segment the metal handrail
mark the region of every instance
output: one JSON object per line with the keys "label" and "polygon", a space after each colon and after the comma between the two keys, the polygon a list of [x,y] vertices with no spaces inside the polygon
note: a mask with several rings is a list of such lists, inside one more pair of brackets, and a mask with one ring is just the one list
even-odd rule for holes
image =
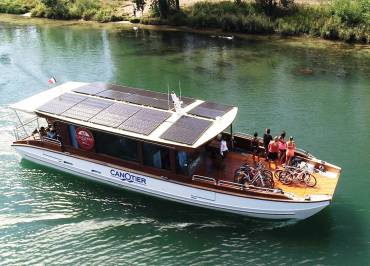
{"label": "metal handrail", "polygon": [[[296,151],[300,152],[304,154],[309,158],[311,159],[312,158],[317,158],[309,152],[301,148],[296,148]],[[249,139],[253,139],[255,137],[247,133],[239,132],[237,132],[233,135],[238,135],[246,137]],[[261,141],[263,141],[263,138],[261,137],[256,137]]]}
{"label": "metal handrail", "polygon": [[218,183],[219,186],[225,185],[235,187],[241,190],[243,190],[244,186],[245,185],[233,182],[221,180],[219,180]]}
{"label": "metal handrail", "polygon": [[15,128],[15,130],[17,130],[24,127],[25,126],[33,122],[38,120],[40,118],[36,116],[34,116],[34,117],[25,122],[26,123],[18,124]]}
{"label": "metal handrail", "polygon": [[41,137],[40,139],[41,141],[50,143],[60,145],[58,146],[62,146],[62,144],[60,140],[50,138],[46,137]]}
{"label": "metal handrail", "polygon": [[210,182],[216,185],[217,185],[217,182],[215,178],[206,177],[206,176],[197,175],[193,175],[192,178],[193,181],[209,182]]}

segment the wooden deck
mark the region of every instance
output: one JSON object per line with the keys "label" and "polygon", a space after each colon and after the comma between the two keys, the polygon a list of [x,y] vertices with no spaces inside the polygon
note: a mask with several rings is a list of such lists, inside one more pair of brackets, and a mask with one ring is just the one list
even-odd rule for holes
{"label": "wooden deck", "polygon": [[[229,152],[224,160],[210,157],[206,157],[204,166],[199,169],[196,174],[214,178],[218,180],[224,180],[234,182],[234,173],[243,163],[247,163],[252,166],[254,165],[252,155],[244,153],[233,152]],[[325,194],[333,196],[337,184],[339,179],[340,171],[336,172],[327,172],[322,175],[315,173],[313,174],[317,180],[316,186],[312,188],[308,187],[304,184],[298,183],[293,183],[289,185],[284,185],[275,178],[274,177],[275,188],[279,188],[286,192],[292,193],[298,197],[304,197],[308,195],[312,195]],[[260,158],[259,161],[265,164],[268,169],[269,165],[264,158]],[[272,162],[271,166],[274,173],[275,166]],[[281,164],[276,167],[281,168]]]}

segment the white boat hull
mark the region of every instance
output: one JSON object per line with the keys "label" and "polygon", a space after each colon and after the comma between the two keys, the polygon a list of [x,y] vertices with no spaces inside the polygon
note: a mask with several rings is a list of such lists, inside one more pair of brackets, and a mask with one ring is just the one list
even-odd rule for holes
{"label": "white boat hull", "polygon": [[166,180],[165,178],[156,178],[121,167],[105,165],[86,160],[64,153],[55,152],[41,148],[37,148],[27,145],[17,144],[13,146],[21,156],[29,161],[92,180],[112,185],[122,188],[177,202],[216,210],[239,214],[252,217],[270,219],[305,219],[315,214],[330,204],[330,199],[318,201],[306,201],[302,202],[290,201],[260,199],[243,197],[201,189]]}

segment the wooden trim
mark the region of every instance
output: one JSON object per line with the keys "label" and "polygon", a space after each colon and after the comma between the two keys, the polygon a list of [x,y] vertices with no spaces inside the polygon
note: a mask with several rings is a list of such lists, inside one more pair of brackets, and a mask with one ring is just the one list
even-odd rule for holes
{"label": "wooden trim", "polygon": [[[282,194],[275,194],[258,191],[241,191],[231,188],[218,186],[201,182],[193,181],[188,177],[184,178],[183,176],[175,175],[172,172],[145,166],[145,173],[143,170],[143,166],[138,164],[130,164],[119,159],[113,160],[113,158],[101,157],[101,155],[85,154],[86,155],[73,153],[74,148],[67,148],[65,149],[69,156],[99,164],[105,164],[112,167],[119,168],[121,167],[128,168],[141,174],[150,176],[150,177],[163,180],[160,176],[165,176],[169,179],[165,182],[171,182],[189,186],[209,191],[253,199],[258,199],[270,201],[276,201],[288,203],[308,203],[303,201],[295,201]],[[64,153],[60,150],[54,149],[55,147],[46,148],[42,146],[34,145],[28,143],[25,144],[18,141],[14,142],[13,146],[34,146],[47,150],[51,150],[58,153]],[[310,203],[322,202],[320,201],[309,202]],[[167,174],[163,175],[163,171],[167,172]],[[38,143],[42,141],[34,141]],[[323,202],[328,200],[322,200]]]}

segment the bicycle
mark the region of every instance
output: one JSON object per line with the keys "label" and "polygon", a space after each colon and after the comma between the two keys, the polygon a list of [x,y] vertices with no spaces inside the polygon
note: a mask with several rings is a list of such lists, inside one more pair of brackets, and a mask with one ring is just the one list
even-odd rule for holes
{"label": "bicycle", "polygon": [[259,163],[257,163],[255,168],[252,167],[247,164],[243,164],[240,168],[235,171],[234,176],[234,182],[242,183],[247,183],[248,185],[252,185],[258,187],[270,188],[274,188],[274,186],[273,175],[271,171],[266,169],[263,164]]}
{"label": "bicycle", "polygon": [[282,183],[285,185],[289,185],[293,182],[297,182],[304,183],[309,187],[313,187],[316,186],[317,182],[316,178],[315,178],[307,168],[307,163],[303,166],[297,167],[293,167],[287,166],[283,169],[276,170],[274,174],[277,179]]}

